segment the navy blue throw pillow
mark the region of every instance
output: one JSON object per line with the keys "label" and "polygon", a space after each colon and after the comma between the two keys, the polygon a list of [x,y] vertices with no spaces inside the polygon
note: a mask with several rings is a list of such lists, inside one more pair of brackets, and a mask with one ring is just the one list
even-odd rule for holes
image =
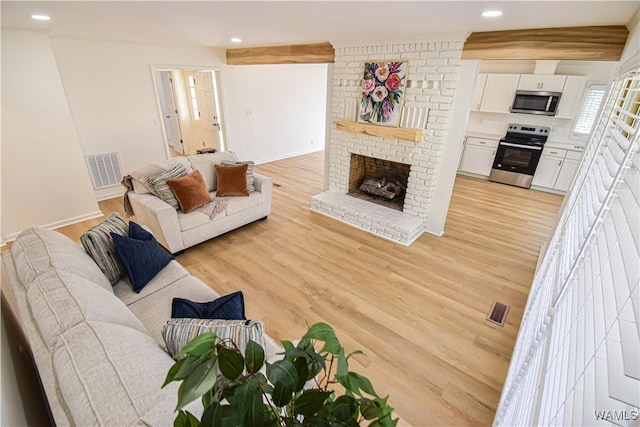
{"label": "navy blue throw pillow", "polygon": [[129,231],[129,237],[139,240],[155,240],[154,236],[137,223],[130,221],[129,226],[128,233]]}
{"label": "navy blue throw pillow", "polygon": [[130,236],[137,236],[140,238],[122,236],[111,232],[116,252],[126,271],[134,291],[138,294],[149,281],[155,277],[159,271],[163,269],[174,258],[157,242],[153,236],[137,224],[130,222],[129,230]]}
{"label": "navy blue throw pillow", "polygon": [[172,302],[172,318],[186,318],[209,319],[240,320],[246,320],[243,295],[241,291],[236,292],[223,296],[213,301],[209,302],[200,303],[181,298],[174,298]]}

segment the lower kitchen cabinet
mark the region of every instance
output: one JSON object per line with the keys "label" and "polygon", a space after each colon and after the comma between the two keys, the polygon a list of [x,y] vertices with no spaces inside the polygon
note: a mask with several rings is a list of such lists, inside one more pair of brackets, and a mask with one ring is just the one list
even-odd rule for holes
{"label": "lower kitchen cabinet", "polygon": [[562,191],[567,191],[572,183],[573,179],[579,165],[579,161],[571,159],[565,158],[559,173],[555,182],[554,189]]}
{"label": "lower kitchen cabinet", "polygon": [[493,140],[469,137],[467,137],[465,147],[459,169],[459,171],[488,177],[491,171],[496,151],[498,144],[498,140]]}
{"label": "lower kitchen cabinet", "polygon": [[532,186],[539,187],[566,192],[569,188],[571,184],[578,167],[581,153],[567,150],[545,147],[535,172],[532,182]]}

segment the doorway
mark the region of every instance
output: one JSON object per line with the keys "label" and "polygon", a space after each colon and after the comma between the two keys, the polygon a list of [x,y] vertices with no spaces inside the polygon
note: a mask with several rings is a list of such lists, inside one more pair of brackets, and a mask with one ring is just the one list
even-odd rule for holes
{"label": "doorway", "polygon": [[155,68],[153,74],[156,91],[157,100],[162,119],[161,123],[168,157],[196,154],[198,151],[214,149],[218,151],[225,151],[225,127],[223,121],[221,97],[220,71],[215,69],[179,69]]}

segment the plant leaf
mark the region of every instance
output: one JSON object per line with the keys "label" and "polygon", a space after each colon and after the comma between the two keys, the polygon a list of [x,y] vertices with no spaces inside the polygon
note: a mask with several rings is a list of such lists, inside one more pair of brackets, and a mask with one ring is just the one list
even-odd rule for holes
{"label": "plant leaf", "polygon": [[378,405],[380,404],[367,398],[359,399],[360,405],[360,412],[363,417],[367,420],[372,420],[380,417],[385,415],[384,410]]}
{"label": "plant leaf", "polygon": [[176,374],[180,368],[185,362],[188,359],[183,358],[176,362],[174,364],[169,370],[167,374],[166,378],[161,388],[163,388],[168,384],[173,381],[177,381]]}
{"label": "plant leaf", "polygon": [[267,376],[269,380],[272,384],[276,384],[280,382],[289,387],[293,387],[297,383],[298,379],[297,372],[295,367],[292,362],[285,360],[280,360],[272,364],[267,364]]}
{"label": "plant leaf", "polygon": [[357,383],[359,388],[370,395],[375,397],[379,397],[375,391],[372,384],[368,378],[354,372],[350,372],[349,375],[354,378]]}
{"label": "plant leaf", "polygon": [[183,408],[187,404],[199,398],[213,387],[216,381],[217,372],[216,365],[212,359],[206,359],[199,365],[192,372],[181,384],[178,391],[178,401],[176,411]]}
{"label": "plant leaf", "polygon": [[293,389],[294,392],[299,392],[303,388],[305,384],[308,379],[309,371],[308,363],[306,358],[299,357],[294,360],[294,365],[296,369],[298,377],[298,380]]}
{"label": "plant leaf", "polygon": [[184,354],[189,354],[195,356],[199,356],[205,353],[214,348],[216,339],[216,334],[212,332],[209,332],[198,335],[187,343],[176,355],[177,356]]}
{"label": "plant leaf", "polygon": [[293,395],[293,390],[289,387],[280,382],[275,384],[272,395],[273,403],[278,407],[283,407],[288,404],[291,400]]}
{"label": "plant leaf", "polygon": [[311,417],[317,414],[320,410],[327,399],[332,393],[314,389],[307,390],[295,399],[294,404],[294,415],[302,415],[305,417]]}
{"label": "plant leaf", "polygon": [[244,359],[240,353],[222,346],[218,353],[218,361],[221,373],[229,380],[233,380],[239,377],[242,373],[244,369]]}
{"label": "plant leaf", "polygon": [[180,410],[174,421],[174,427],[198,427],[200,424],[200,422],[194,415],[187,411]]}
{"label": "plant leaf", "polygon": [[340,343],[335,334],[335,332],[331,326],[325,323],[320,322],[315,324],[310,327],[304,337],[317,340],[325,342],[320,352],[328,352],[332,354],[337,354],[341,347]]}
{"label": "plant leaf", "polygon": [[243,415],[239,407],[236,407],[228,405],[218,405],[215,410],[213,416],[212,422],[211,426],[222,427],[237,427],[243,425]]}
{"label": "plant leaf", "polygon": [[344,348],[340,348],[338,352],[338,358],[337,369],[335,375],[336,379],[337,379],[343,378],[348,375],[348,364],[347,359],[345,355]]}
{"label": "plant leaf", "polygon": [[331,414],[336,420],[345,421],[352,418],[356,413],[358,409],[358,403],[352,396],[342,395],[344,396],[339,396],[333,404],[331,410]]}
{"label": "plant leaf", "polygon": [[247,344],[245,352],[246,363],[247,369],[249,373],[255,373],[259,371],[262,367],[264,363],[265,355],[264,349],[260,345],[251,339]]}

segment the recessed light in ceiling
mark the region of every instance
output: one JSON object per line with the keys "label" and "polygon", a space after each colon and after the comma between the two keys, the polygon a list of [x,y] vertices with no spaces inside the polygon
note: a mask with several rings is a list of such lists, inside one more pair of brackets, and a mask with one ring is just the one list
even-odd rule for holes
{"label": "recessed light in ceiling", "polygon": [[37,20],[44,20],[42,21],[50,20],[50,18],[48,15],[40,14],[32,14],[31,17],[32,19]]}
{"label": "recessed light in ceiling", "polygon": [[492,10],[490,11],[486,11],[482,13],[482,16],[485,17],[498,17],[502,15],[503,13],[502,11],[496,10]]}
{"label": "recessed light in ceiling", "polygon": [[234,43],[238,43],[242,42],[242,39],[237,37],[234,37],[229,40]]}

